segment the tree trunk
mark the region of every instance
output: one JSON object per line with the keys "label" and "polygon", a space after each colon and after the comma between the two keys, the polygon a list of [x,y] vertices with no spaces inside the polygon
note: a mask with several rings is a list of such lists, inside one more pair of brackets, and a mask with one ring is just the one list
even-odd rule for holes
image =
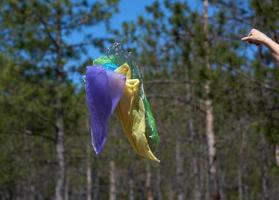
{"label": "tree trunk", "polygon": [[134,196],[134,186],[133,173],[131,169],[130,168],[129,175],[129,184],[128,182],[129,186],[129,200],[134,200],[135,199]]}
{"label": "tree trunk", "polygon": [[238,198],[239,200],[243,200],[244,195],[243,194],[243,181],[242,170],[243,166],[242,168],[242,164],[241,160],[238,164]]}
{"label": "tree trunk", "polygon": [[171,189],[168,194],[168,200],[173,200],[174,198],[174,193],[172,189]]}
{"label": "tree trunk", "polygon": [[[65,175],[65,170],[64,151],[64,127],[63,116],[62,116],[59,114],[56,121],[57,133],[56,150],[58,165],[57,180],[55,190],[55,200],[63,200],[64,198],[64,193]],[[57,104],[61,106],[61,102],[59,98],[57,101]]]}
{"label": "tree trunk", "polygon": [[245,139],[245,134],[244,134],[242,129],[240,128],[239,130],[241,135],[240,136],[240,143],[239,154],[238,171],[237,170],[238,176],[238,198],[239,200],[243,200],[244,199],[244,195],[243,172],[245,162],[244,161],[244,154],[243,156],[244,151]]}
{"label": "tree trunk", "polygon": [[[24,191],[23,195],[19,195],[19,198],[33,200],[35,199],[35,187],[32,182],[32,180],[35,180],[34,175],[35,174],[31,173],[30,174],[27,178],[27,184],[23,185]],[[23,151],[28,152],[28,153],[25,159],[27,160],[30,168],[31,170],[33,167],[33,161],[32,148],[32,144],[31,144],[29,139],[26,134],[23,134],[24,145],[23,150]],[[26,167],[28,167],[27,165]],[[1,197],[1,193],[0,195]],[[32,170],[31,171],[32,173]]]}
{"label": "tree trunk", "polygon": [[[220,199],[219,186],[217,170],[216,161],[216,157],[215,140],[215,136],[213,128],[213,112],[212,101],[208,98],[205,102],[206,116],[206,131],[208,147],[209,170],[210,187],[211,195],[213,200],[218,200]],[[210,91],[209,84],[206,84],[205,88],[207,93]]]}
{"label": "tree trunk", "polygon": [[161,172],[159,166],[156,170],[156,192],[157,196],[156,199],[158,200],[162,200],[161,184]]}
{"label": "tree trunk", "polygon": [[202,148],[202,159],[199,161],[201,162],[200,167],[200,175],[202,191],[202,197],[201,199],[209,200],[210,198],[210,192],[209,187],[210,189],[209,182],[209,175],[208,170],[209,166],[207,152],[208,151],[207,148]]}
{"label": "tree trunk", "polygon": [[225,174],[226,174],[225,170],[223,171],[220,170],[219,172],[220,188],[219,186],[220,192],[220,199],[225,200],[229,199],[228,198],[227,192],[226,191],[226,187],[225,189],[226,185],[226,179]]}
{"label": "tree trunk", "polygon": [[33,184],[30,184],[29,189],[29,198],[27,199],[31,200],[35,200],[35,188]]}
{"label": "tree trunk", "polygon": [[147,200],[152,200],[154,199],[153,196],[151,185],[151,171],[150,166],[151,165],[147,164],[146,169],[146,181],[145,185],[147,197]]}
{"label": "tree trunk", "polygon": [[268,200],[270,199],[269,192],[269,187],[268,170],[268,145],[265,136],[262,136],[261,143],[261,175],[262,193],[262,200]]}
{"label": "tree trunk", "polygon": [[91,146],[89,142],[86,149],[86,200],[92,200],[91,192],[92,190],[92,179],[91,162],[91,150],[90,152]]}
{"label": "tree trunk", "polygon": [[98,172],[96,169],[94,170],[96,174],[95,182],[96,181],[94,184],[94,190],[93,195],[94,193],[93,198],[95,200],[99,200],[100,199],[99,196],[99,179]]}
{"label": "tree trunk", "polygon": [[195,200],[200,200],[202,199],[202,195],[201,193],[202,187],[200,183],[200,180],[201,182],[199,175],[200,177],[199,172],[197,158],[195,157],[192,158],[192,163],[194,178],[193,198]]}
{"label": "tree trunk", "polygon": [[65,187],[64,192],[64,200],[69,200],[69,180],[66,174],[65,176],[65,184],[64,189]]}
{"label": "tree trunk", "polygon": [[198,148],[197,141],[197,137],[196,132],[194,128],[192,104],[191,102],[193,98],[192,95],[192,83],[190,69],[189,72],[186,74],[188,82],[186,84],[186,101],[190,103],[187,104],[188,122],[188,128],[191,138],[191,143],[192,161],[194,185],[193,186],[193,199],[196,200],[201,200],[201,190],[202,188],[200,184],[200,179],[199,175],[198,162],[197,157],[198,159],[198,151],[197,146]]}
{"label": "tree trunk", "polygon": [[183,162],[180,151],[180,144],[178,140],[176,143],[176,173],[177,187],[177,199],[180,200],[184,200],[185,196],[183,186],[184,185],[183,180]]}
{"label": "tree trunk", "polygon": [[115,163],[114,161],[110,161],[110,183],[109,196],[109,200],[116,200],[116,174]]}
{"label": "tree trunk", "polygon": [[208,31],[208,0],[204,0],[203,2],[203,6],[204,14],[203,12],[204,24],[204,30],[205,38],[204,42],[205,56],[205,62],[207,73],[207,80],[204,86],[206,97],[205,103],[206,121],[206,132],[208,148],[209,171],[210,187],[211,195],[213,200],[219,200],[220,196],[217,170],[216,161],[215,135],[214,131],[213,122],[214,124],[213,109],[213,104],[210,95],[211,91],[210,87],[211,69],[209,60],[210,48],[209,50]]}
{"label": "tree trunk", "polygon": [[64,148],[64,116],[62,104],[62,100],[61,92],[59,87],[60,85],[63,81],[62,69],[61,46],[61,39],[62,41],[61,33],[62,35],[61,28],[61,17],[60,6],[59,2],[57,6],[56,23],[56,40],[55,44],[56,48],[56,56],[57,54],[56,63],[56,70],[55,68],[57,83],[55,87],[56,87],[56,108],[55,106],[56,112],[56,123],[55,121],[56,129],[56,150],[58,166],[57,179],[55,189],[55,200],[63,200],[64,198],[65,173],[65,169]]}
{"label": "tree trunk", "polygon": [[279,144],[276,144],[275,149],[275,157],[277,166],[279,166]]}

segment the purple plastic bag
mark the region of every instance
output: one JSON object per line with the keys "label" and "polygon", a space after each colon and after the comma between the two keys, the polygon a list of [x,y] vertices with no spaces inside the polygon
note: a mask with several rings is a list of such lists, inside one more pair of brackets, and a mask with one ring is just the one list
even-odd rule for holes
{"label": "purple plastic bag", "polygon": [[97,155],[102,151],[107,138],[108,130],[108,121],[111,115],[114,111],[117,105],[123,94],[125,83],[126,78],[122,75],[113,71],[106,70],[101,66],[88,66],[86,73],[86,95],[88,107],[90,115],[91,135],[92,145]]}

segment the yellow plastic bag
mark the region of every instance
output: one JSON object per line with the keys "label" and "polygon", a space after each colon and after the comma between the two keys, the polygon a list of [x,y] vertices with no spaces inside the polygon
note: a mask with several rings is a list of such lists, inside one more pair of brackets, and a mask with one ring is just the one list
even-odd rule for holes
{"label": "yellow plastic bag", "polygon": [[129,65],[125,63],[114,71],[122,74],[126,76],[126,82],[124,92],[122,97],[116,109],[117,116],[120,121],[126,135],[131,145],[136,152],[140,155],[147,158],[155,161],[160,162],[155,156],[149,147],[147,139],[145,135],[145,113],[143,101],[139,96],[139,89],[140,83],[139,79],[131,79],[131,71]]}

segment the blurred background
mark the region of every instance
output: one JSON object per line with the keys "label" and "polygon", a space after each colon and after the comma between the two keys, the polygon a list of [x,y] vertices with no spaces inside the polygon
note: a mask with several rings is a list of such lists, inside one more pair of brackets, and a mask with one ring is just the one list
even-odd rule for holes
{"label": "blurred background", "polygon": [[[99,0],[5,0],[0,3],[0,200],[32,200],[51,199],[60,200],[137,199],[160,200],[164,199],[193,200],[279,200],[279,159],[276,165],[275,149],[279,147],[279,70],[267,49],[246,44],[240,40],[253,27],[260,29],[274,40],[279,42],[279,1],[273,0],[262,1],[258,0],[187,0]],[[87,108],[82,77],[85,73],[86,66],[91,65],[93,59],[105,53],[107,48],[116,41],[120,42],[126,50],[132,52],[144,76],[146,93],[152,105],[162,142],[158,145],[151,144],[155,153],[161,161],[160,165],[135,154],[124,135],[119,123],[114,116],[110,123],[108,140],[102,153],[97,157],[91,145]]]}

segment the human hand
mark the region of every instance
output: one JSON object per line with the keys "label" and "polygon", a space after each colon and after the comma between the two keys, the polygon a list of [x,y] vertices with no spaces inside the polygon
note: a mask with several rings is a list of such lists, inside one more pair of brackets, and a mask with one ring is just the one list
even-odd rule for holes
{"label": "human hand", "polygon": [[242,39],[240,40],[245,41],[251,44],[257,44],[255,45],[265,44],[268,38],[265,34],[260,31],[256,29],[252,29],[248,35],[248,36],[242,38]]}

